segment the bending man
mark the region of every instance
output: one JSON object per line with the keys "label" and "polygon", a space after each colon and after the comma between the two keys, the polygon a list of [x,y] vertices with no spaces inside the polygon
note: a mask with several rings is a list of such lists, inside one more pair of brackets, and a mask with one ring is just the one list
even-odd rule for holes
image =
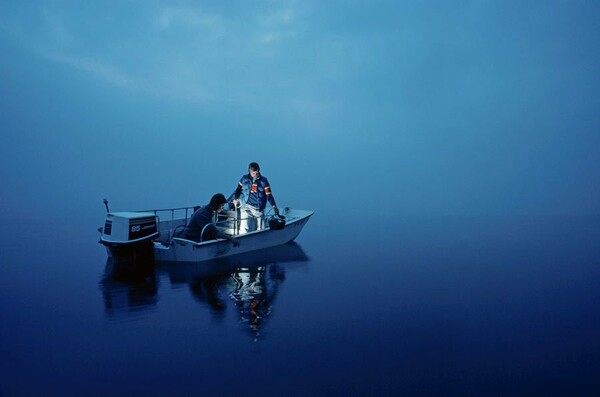
{"label": "bending man", "polygon": [[[227,202],[223,194],[219,193],[212,196],[209,204],[198,209],[192,216],[189,222],[183,231],[181,238],[198,242],[212,240],[219,238],[226,239],[233,243],[234,247],[240,245],[234,238],[222,232],[216,228],[214,224],[209,224],[217,221],[218,213],[222,211],[225,203]],[[203,228],[204,232],[200,239]],[[204,229],[207,224],[208,226]]]}

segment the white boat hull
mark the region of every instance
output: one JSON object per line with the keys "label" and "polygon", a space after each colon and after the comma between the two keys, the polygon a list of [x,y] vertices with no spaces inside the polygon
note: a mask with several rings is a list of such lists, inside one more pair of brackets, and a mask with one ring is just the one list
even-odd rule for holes
{"label": "white boat hull", "polygon": [[154,261],[199,262],[227,256],[234,255],[284,244],[293,240],[297,237],[308,220],[313,213],[312,211],[290,210],[286,224],[284,229],[272,230],[268,228],[235,236],[236,240],[240,243],[236,248],[230,241],[221,239],[198,243],[186,240],[178,239],[173,239],[171,244],[167,245],[159,242],[154,242]]}

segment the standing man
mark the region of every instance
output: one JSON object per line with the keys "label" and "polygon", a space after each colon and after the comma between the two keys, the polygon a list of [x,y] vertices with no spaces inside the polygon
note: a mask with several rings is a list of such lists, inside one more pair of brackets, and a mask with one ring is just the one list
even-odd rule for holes
{"label": "standing man", "polygon": [[261,230],[263,227],[263,212],[268,201],[274,210],[275,214],[279,214],[279,212],[267,178],[260,174],[260,168],[257,162],[251,162],[248,167],[248,174],[242,176],[234,193],[233,205],[237,206],[243,193],[243,201],[245,214],[241,216],[249,219],[246,221],[242,221],[241,229],[247,232],[255,230]]}

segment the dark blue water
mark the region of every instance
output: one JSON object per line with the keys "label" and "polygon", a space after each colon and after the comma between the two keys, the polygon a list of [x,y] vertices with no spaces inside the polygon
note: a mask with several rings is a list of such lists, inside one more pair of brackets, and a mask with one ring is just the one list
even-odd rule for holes
{"label": "dark blue water", "polygon": [[600,395],[600,217],[389,217],[374,215],[336,226],[345,214],[317,212],[294,244],[237,258],[194,266],[114,267],[97,241],[100,219],[54,219],[2,222],[0,281],[0,396],[128,396],[136,394],[151,396],[227,395],[265,396],[294,395],[370,395],[443,396],[486,395],[490,396]]}

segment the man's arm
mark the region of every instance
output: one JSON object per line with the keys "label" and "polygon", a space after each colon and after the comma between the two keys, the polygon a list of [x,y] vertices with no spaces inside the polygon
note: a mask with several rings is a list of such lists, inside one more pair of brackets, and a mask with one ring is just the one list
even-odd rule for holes
{"label": "man's arm", "polygon": [[273,209],[276,214],[279,214],[279,211],[272,193],[270,185],[267,179],[265,177],[264,182],[264,190],[268,200]]}
{"label": "man's arm", "polygon": [[242,177],[238,183],[238,184],[234,193],[234,198],[232,201],[235,207],[236,206],[237,206],[239,199],[239,198],[241,195],[243,187],[243,181],[244,177]]}
{"label": "man's arm", "polygon": [[234,194],[234,198],[238,200],[242,192],[243,186],[243,181],[244,177],[242,177],[239,181],[235,191]]}
{"label": "man's arm", "polygon": [[238,247],[239,246],[239,242],[234,238],[231,236],[226,234],[218,229],[217,230],[217,237],[222,239],[226,239],[230,241],[233,245],[234,247]]}

